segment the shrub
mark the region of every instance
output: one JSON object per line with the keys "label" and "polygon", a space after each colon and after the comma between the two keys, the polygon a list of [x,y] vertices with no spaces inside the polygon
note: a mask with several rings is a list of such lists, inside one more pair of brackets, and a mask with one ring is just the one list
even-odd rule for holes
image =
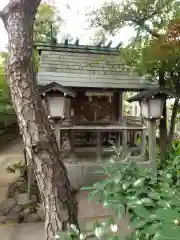
{"label": "shrub", "polygon": [[16,173],[16,171],[19,171],[20,172],[20,176],[22,177],[26,177],[27,173],[27,168],[26,164],[25,164],[21,161],[18,162],[7,167],[7,172],[12,173]]}
{"label": "shrub", "polygon": [[[172,151],[169,155],[166,164],[159,164],[156,177],[149,169],[143,169],[134,163],[121,163],[117,157],[117,159],[113,159],[103,166],[102,170],[98,172],[106,175],[107,176],[105,180],[101,182],[96,182],[93,186],[82,188],[90,191],[89,199],[95,198],[107,208],[113,209],[117,218],[121,218],[128,214],[129,216],[129,226],[134,230],[131,235],[127,237],[127,239],[136,240],[134,239],[147,240],[179,239],[180,233],[180,165],[179,144],[174,144]],[[90,233],[84,233],[78,230],[74,231],[76,232],[75,238],[84,240],[88,238],[88,236],[96,236],[99,240],[100,238],[107,239],[120,239],[122,238],[112,231],[111,225],[117,226],[107,222],[103,225],[99,225],[97,230],[97,226],[94,226],[94,232]],[[73,230],[71,226],[67,233],[64,233],[65,238],[72,239],[71,231]],[[100,232],[99,236],[95,233]]]}

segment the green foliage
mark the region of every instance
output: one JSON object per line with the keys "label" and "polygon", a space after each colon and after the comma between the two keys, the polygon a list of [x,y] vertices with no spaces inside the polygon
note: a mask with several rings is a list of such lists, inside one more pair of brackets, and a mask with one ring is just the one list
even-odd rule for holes
{"label": "green foliage", "polygon": [[179,14],[178,9],[179,11],[179,1],[175,0],[123,0],[118,2],[113,1],[106,3],[100,8],[92,11],[89,15],[90,22],[92,26],[100,27],[106,31],[114,34],[121,28],[125,26],[130,26],[134,27],[137,31],[139,36],[144,36],[147,32],[156,36],[161,32],[166,29],[166,27],[169,22],[173,17],[178,18]]}
{"label": "green foliage", "polygon": [[36,19],[34,29],[34,39],[37,41],[45,41],[50,40],[51,34],[51,25],[53,29],[53,37],[57,37],[58,33],[59,33],[59,29],[63,21],[56,7],[52,5],[50,5],[46,3],[42,3],[39,7],[38,12],[36,16]]}
{"label": "green foliage", "polygon": [[[51,25],[53,29],[53,36],[56,37],[59,32],[59,27],[61,26],[62,20],[55,6],[50,5],[46,3],[42,3],[39,8],[36,16],[36,20],[34,28],[34,39],[37,41],[45,41],[50,40],[51,34]],[[7,83],[7,79],[4,68],[8,53],[6,52],[2,52],[0,58],[1,56],[0,75],[0,131],[4,131],[8,125],[15,121],[16,121],[16,119],[13,107],[11,101],[9,88]],[[39,57],[37,51],[34,52],[35,71],[37,72],[39,67]]]}
{"label": "green foliage", "polygon": [[12,166],[8,166],[6,170],[7,170],[8,173],[16,173],[18,171],[20,174],[20,176],[25,177],[27,169],[27,166],[21,161],[20,161],[16,163],[11,165]]}
{"label": "green foliage", "polygon": [[98,45],[102,40],[102,46],[105,46],[107,38],[107,33],[106,35],[104,31],[100,29],[101,30],[97,30],[91,38],[90,40],[92,45]]}
{"label": "green foliage", "polygon": [[[127,239],[132,240],[148,240],[179,239],[180,233],[180,154],[180,142],[174,142],[172,151],[169,153],[168,160],[165,165],[159,165],[157,175],[154,175],[150,169],[144,169],[136,164],[134,163],[123,163],[114,158],[105,164],[101,170],[96,173],[106,175],[106,179],[101,182],[97,182],[92,186],[82,188],[85,190],[90,190],[89,199],[96,198],[105,208],[109,208],[113,210],[117,218],[121,218],[128,214],[130,220],[128,226],[135,230]],[[116,230],[115,237],[110,226],[110,228],[104,223],[105,228],[100,227],[100,234],[99,239],[107,239],[112,238],[121,239],[121,233],[117,233],[117,228]],[[81,238],[81,231],[77,230],[76,239],[87,239],[89,235],[83,232]],[[65,238],[68,239],[68,233],[64,233]],[[96,232],[94,226],[94,231],[89,234],[91,235]],[[114,225],[114,229],[118,226]]]}
{"label": "green foliage", "polygon": [[[180,143],[179,139],[173,141],[172,148],[166,152],[165,156],[166,160],[165,158],[166,161],[161,161],[160,156],[159,158],[158,165],[159,169],[168,169],[170,171],[174,171],[175,168],[176,170],[176,171],[180,173],[180,165],[179,167],[180,161]],[[177,180],[178,179],[175,179],[175,183]]]}
{"label": "green foliage", "polygon": [[10,125],[14,120],[15,122],[15,117],[14,110],[12,106],[9,89],[7,82],[7,80],[6,76],[4,72],[4,68],[3,65],[4,64],[0,65],[0,130],[3,131],[9,123]]}
{"label": "green foliage", "polygon": [[106,3],[100,8],[93,11],[89,14],[89,19],[92,25],[98,27],[102,28],[105,32],[109,32],[114,34],[124,27],[129,26],[133,27],[136,31],[137,35],[133,38],[131,40],[130,44],[120,52],[121,56],[126,64],[134,68],[135,71],[142,75],[148,76],[151,81],[157,82],[160,67],[162,69],[162,61],[164,68],[166,85],[174,88],[176,85],[178,68],[180,56],[180,51],[176,44],[168,41],[171,35],[172,23],[178,21],[180,14],[180,5],[178,0],[148,0],[150,1],[142,0],[123,0],[120,2],[114,2]]}
{"label": "green foliage", "polygon": [[[179,36],[180,3],[179,0],[123,0],[119,1],[114,1],[106,3],[98,9],[94,10],[89,14],[89,18],[91,25],[99,28],[112,35],[117,33],[122,28],[128,26],[132,27],[136,31],[136,36],[132,38],[129,45],[120,51],[121,58],[124,60],[124,63],[130,66],[140,75],[146,76],[147,79],[162,86],[166,86],[178,92],[180,83],[180,73],[179,69],[180,59]],[[163,151],[167,144],[166,131],[162,131],[163,122],[166,119],[164,115],[164,119],[161,120],[160,129],[160,143]],[[175,124],[176,114],[174,109],[174,113],[172,116],[171,123]],[[169,139],[172,139],[173,131],[169,132]],[[175,126],[171,126],[172,131]],[[171,140],[168,144],[171,145]]]}
{"label": "green foliage", "polygon": [[112,219],[107,221],[102,223],[97,223],[99,222],[94,223],[92,230],[88,231],[81,231],[74,225],[70,225],[66,232],[62,233],[56,235],[56,239],[71,240],[78,240],[95,239],[116,240],[120,239],[117,232],[118,231],[118,227],[117,226]]}

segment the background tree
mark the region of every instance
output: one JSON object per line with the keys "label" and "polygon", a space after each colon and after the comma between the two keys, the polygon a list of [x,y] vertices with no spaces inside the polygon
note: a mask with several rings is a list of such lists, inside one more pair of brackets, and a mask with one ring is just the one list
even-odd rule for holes
{"label": "background tree", "polygon": [[10,98],[10,94],[9,89],[7,83],[6,75],[4,69],[4,65],[3,61],[0,65],[0,134],[6,130],[7,126],[12,124],[13,121],[14,123],[16,119],[15,116],[14,112]]}
{"label": "background tree", "polygon": [[[130,26],[135,29],[137,34],[135,38],[133,38],[129,47],[129,55],[134,56],[131,65],[136,66],[141,73],[150,76],[152,81],[158,82],[160,86],[169,86],[176,90],[179,83],[177,69],[179,58],[179,48],[173,46],[169,52],[170,47],[168,45],[168,52],[166,46],[166,36],[168,35],[170,24],[178,19],[179,19],[180,13],[179,0],[148,0],[150,1],[142,0],[126,0],[119,3],[112,2],[104,4],[101,8],[91,12],[89,16],[92,25],[96,27],[101,27],[103,30],[112,34],[116,34],[121,27]],[[160,145],[162,153],[165,152],[167,145],[167,122],[166,105],[163,111],[163,119],[160,120]],[[178,103],[177,99],[174,104],[171,125],[169,146],[171,146],[175,121]],[[159,56],[151,54],[152,49],[156,50],[157,54],[159,51]],[[127,60],[130,64],[130,59],[126,56],[125,60]],[[163,50],[166,54],[162,54]],[[140,59],[137,59],[137,54]]]}
{"label": "background tree", "polygon": [[55,6],[47,3],[41,3],[38,9],[37,16],[36,14],[36,19],[34,27],[34,37],[35,41],[45,41],[50,40],[52,32],[51,32],[53,29],[53,36],[56,37],[60,31],[60,29],[63,23],[63,19],[61,17],[59,12]]}
{"label": "background tree", "polygon": [[[52,26],[54,38],[55,36],[56,38],[60,30],[60,28],[63,22],[57,9],[52,3],[51,1],[48,2],[44,2],[40,4],[36,17],[35,25],[34,30],[34,36],[35,40],[40,41],[50,41],[51,33],[51,26]],[[5,69],[6,62],[8,55],[8,51],[5,51],[0,53],[0,61],[1,59],[0,68],[0,116],[1,114],[0,123],[0,127],[1,131],[4,131],[8,125],[12,125],[10,124],[15,121],[15,115],[11,101],[10,95],[6,74],[4,69]],[[36,71],[38,71],[39,63],[39,57],[37,52],[35,52]]]}
{"label": "background tree", "polygon": [[2,52],[1,54],[0,52],[0,133],[4,133],[2,132],[6,131],[7,127],[13,123],[16,122],[16,119],[13,107],[11,101],[9,88],[7,82],[7,78],[5,72],[5,63],[7,54],[6,52]]}
{"label": "background tree", "polygon": [[46,239],[48,240],[53,238],[57,231],[66,229],[68,223],[72,223],[77,225],[77,207],[75,199],[73,195],[67,175],[67,171],[61,158],[61,155],[56,140],[54,132],[51,127],[40,97],[38,92],[36,76],[32,57],[33,55],[33,25],[40,0],[10,0],[8,5],[0,12],[0,16],[2,19],[8,34],[8,48],[7,71],[7,76],[9,80],[11,95],[23,140],[26,151],[33,164],[35,174],[40,192],[44,201],[45,213]]}
{"label": "background tree", "polygon": [[102,46],[105,46],[107,39],[107,34],[101,29],[97,29],[99,30],[95,31],[94,35],[90,38],[90,44],[94,45],[98,45],[101,41],[102,42]]}

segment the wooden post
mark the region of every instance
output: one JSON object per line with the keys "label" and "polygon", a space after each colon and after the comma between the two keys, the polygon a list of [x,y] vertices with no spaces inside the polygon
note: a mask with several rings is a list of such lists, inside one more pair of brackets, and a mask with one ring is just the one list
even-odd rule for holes
{"label": "wooden post", "polygon": [[54,128],[55,132],[56,138],[59,148],[61,149],[61,135],[60,128],[60,124],[59,120],[56,124],[55,122],[55,130]]}
{"label": "wooden post", "polygon": [[116,116],[117,114],[116,118],[118,118],[115,120],[119,121],[122,120],[123,110],[122,111],[123,107],[123,97],[122,92],[118,91],[117,93],[116,91],[116,99],[115,97],[116,101]]}
{"label": "wooden post", "polygon": [[120,142],[121,134],[122,133],[118,132],[116,134],[116,146],[118,150],[120,147]]}
{"label": "wooden post", "polygon": [[70,138],[71,152],[72,162],[76,162],[75,147],[75,141],[76,137],[75,139],[76,135],[74,134],[76,134],[72,129],[70,132]]}
{"label": "wooden post", "polygon": [[118,110],[119,114],[119,119],[118,120],[122,119],[123,111],[123,93],[121,92],[119,92],[119,97],[118,95],[119,99],[119,112]]}
{"label": "wooden post", "polygon": [[97,131],[97,157],[96,161],[99,162],[101,161],[102,145],[101,140],[101,135],[100,131]]}
{"label": "wooden post", "polygon": [[127,147],[128,139],[128,131],[127,130],[123,130],[123,141],[122,139],[123,145],[122,143],[123,147],[123,156],[126,157],[128,149],[127,150],[128,146]]}
{"label": "wooden post", "polygon": [[148,133],[149,149],[149,160],[151,163],[152,169],[155,174],[156,174],[157,170],[156,161],[156,120],[154,119],[152,119],[148,121]]}

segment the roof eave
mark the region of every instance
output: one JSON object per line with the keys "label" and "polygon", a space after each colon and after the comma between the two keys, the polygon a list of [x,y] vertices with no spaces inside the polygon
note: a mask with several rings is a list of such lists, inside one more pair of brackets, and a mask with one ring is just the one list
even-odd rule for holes
{"label": "roof eave", "polygon": [[75,98],[76,94],[74,91],[55,82],[51,82],[53,83],[50,83],[46,85],[44,85],[39,88],[39,91],[40,95],[41,95],[48,92],[52,90],[56,90],[65,94],[73,98]]}

